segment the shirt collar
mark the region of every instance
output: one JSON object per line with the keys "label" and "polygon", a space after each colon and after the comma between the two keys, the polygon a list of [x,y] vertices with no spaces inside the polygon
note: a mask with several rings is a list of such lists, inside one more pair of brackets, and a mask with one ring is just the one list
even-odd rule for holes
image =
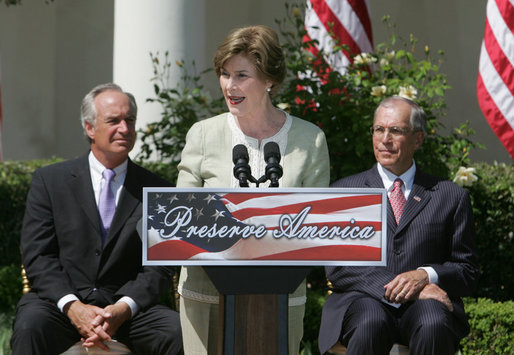
{"label": "shirt collar", "polygon": [[[93,177],[97,177],[101,179],[103,171],[106,169],[97,159],[94,155],[92,151],[90,151],[89,155],[88,159],[89,157],[90,170]],[[115,172],[115,181],[126,173],[128,163],[128,159],[127,158],[124,162],[113,169]]]}
{"label": "shirt collar", "polygon": [[397,176],[385,168],[379,163],[377,163],[377,168],[380,176],[387,191],[390,192],[395,179],[398,178],[402,179],[405,189],[405,193],[407,196],[412,189],[415,174],[416,170],[416,165],[413,159],[413,163],[409,169],[401,175]]}

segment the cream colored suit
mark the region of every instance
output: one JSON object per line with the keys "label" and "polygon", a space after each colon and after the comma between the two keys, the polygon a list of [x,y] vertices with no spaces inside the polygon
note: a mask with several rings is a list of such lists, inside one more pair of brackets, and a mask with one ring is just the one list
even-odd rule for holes
{"label": "cream colored suit", "polygon": [[[272,137],[262,140],[260,145],[256,139],[244,135],[238,126],[234,117],[229,112],[194,124],[188,132],[180,163],[177,187],[209,187],[214,188],[239,187],[238,181],[233,177],[232,149],[237,144],[244,144],[249,152],[252,175],[257,178],[264,174],[266,164],[263,157],[263,147],[269,141],[274,141],[279,145],[282,157],[283,176],[279,181],[279,187],[327,187],[329,183],[329,159],[327,145],[324,133],[316,126],[306,121],[286,114],[286,121],[281,130]],[[217,345],[218,307],[219,294],[202,267],[182,267],[179,285],[181,300],[180,314],[184,341],[185,354],[215,354]],[[305,281],[289,298],[289,344],[290,354],[298,354],[301,339],[303,335],[303,319],[306,298]]]}

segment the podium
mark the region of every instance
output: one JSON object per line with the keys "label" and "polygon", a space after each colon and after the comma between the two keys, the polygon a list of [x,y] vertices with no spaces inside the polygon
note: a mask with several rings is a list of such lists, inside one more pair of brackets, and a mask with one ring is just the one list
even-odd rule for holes
{"label": "podium", "polygon": [[308,266],[283,266],[279,267],[269,266],[210,266],[203,268],[217,289],[220,293],[220,328],[218,347],[218,354],[223,355],[245,354],[250,355],[257,354],[288,355],[288,294],[294,292],[312,268]]}
{"label": "podium", "polygon": [[386,266],[387,196],[385,189],[301,188],[263,188],[227,189],[205,188],[156,188],[144,187],[143,192],[143,218],[141,224],[143,247],[143,265],[177,265],[202,266],[221,295],[220,308],[220,339],[219,353],[224,355],[241,354],[288,354],[288,295],[297,288],[313,266],[327,265],[350,266]]}

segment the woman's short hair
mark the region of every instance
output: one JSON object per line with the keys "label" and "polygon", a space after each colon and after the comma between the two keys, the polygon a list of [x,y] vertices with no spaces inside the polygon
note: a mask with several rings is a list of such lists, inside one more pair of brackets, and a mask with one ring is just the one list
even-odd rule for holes
{"label": "woman's short hair", "polygon": [[261,25],[238,28],[232,31],[218,48],[213,61],[216,74],[220,77],[222,68],[226,61],[235,56],[241,54],[249,58],[254,64],[257,70],[265,80],[270,80],[273,84],[271,91],[272,95],[277,92],[286,75],[286,69],[284,55],[280,45],[277,33],[269,27]]}
{"label": "woman's short hair", "polygon": [[102,93],[106,91],[117,91],[123,93],[127,95],[129,99],[130,111],[130,115],[135,118],[137,117],[137,105],[134,97],[131,93],[125,92],[122,89],[119,85],[112,83],[105,83],[107,84],[102,84],[95,87],[83,98],[81,108],[81,122],[85,135],[91,144],[91,139],[88,137],[85,125],[87,121],[90,124],[94,127],[96,127],[96,120],[97,116],[96,107],[94,101],[97,96]]}

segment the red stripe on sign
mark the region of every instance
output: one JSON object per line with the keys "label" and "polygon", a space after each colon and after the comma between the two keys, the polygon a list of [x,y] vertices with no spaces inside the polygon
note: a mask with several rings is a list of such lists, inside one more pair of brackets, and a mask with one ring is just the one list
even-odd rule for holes
{"label": "red stripe on sign", "polygon": [[205,250],[187,242],[180,240],[170,240],[161,242],[153,246],[148,249],[147,256],[148,260],[186,260],[199,253],[205,252]]}
{"label": "red stripe on sign", "polygon": [[254,260],[330,260],[335,261],[339,260],[344,261],[381,261],[381,249],[367,246],[341,245],[335,245],[333,246],[324,246],[302,249],[269,255],[257,258]]}
{"label": "red stripe on sign", "polygon": [[310,214],[327,214],[339,211],[379,204],[382,202],[382,195],[363,195],[359,196],[348,196],[331,199],[318,200],[309,202],[305,202],[280,206],[273,208],[246,208],[231,212],[232,214],[237,220],[243,220],[252,217],[267,215],[273,215],[292,214],[297,213],[307,206],[311,207]]}
{"label": "red stripe on sign", "polygon": [[256,197],[263,198],[271,196],[284,195],[289,195],[287,194],[271,193],[267,194],[261,193],[257,194],[251,193],[227,193],[227,194],[220,196],[224,199],[234,204],[239,204],[255,198]]}

